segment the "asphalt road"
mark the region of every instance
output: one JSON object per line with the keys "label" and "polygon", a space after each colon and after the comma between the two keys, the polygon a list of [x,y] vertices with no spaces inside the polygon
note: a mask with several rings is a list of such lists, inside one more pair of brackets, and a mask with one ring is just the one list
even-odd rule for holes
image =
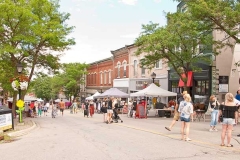
{"label": "asphalt road", "polygon": [[195,122],[191,124],[190,138],[194,141],[188,142],[180,140],[180,123],[177,124],[174,129],[170,132],[163,128],[171,123],[171,119],[158,118],[138,119],[127,118],[126,115],[120,115],[124,122],[122,123],[106,124],[102,122],[103,118],[101,114],[95,114],[93,118],[84,118],[82,113],[71,115],[67,109],[64,116],[59,116],[54,119],[48,116],[34,119],[37,125],[35,129],[28,134],[21,137],[10,143],[0,144],[0,160],[184,160],[188,159],[201,160],[209,159],[226,160],[226,159],[237,160],[240,158],[240,145],[236,136],[240,130],[238,125],[233,133],[233,137],[236,137],[232,141],[234,146],[233,148],[225,147],[220,147],[220,132],[208,132],[209,122]]}

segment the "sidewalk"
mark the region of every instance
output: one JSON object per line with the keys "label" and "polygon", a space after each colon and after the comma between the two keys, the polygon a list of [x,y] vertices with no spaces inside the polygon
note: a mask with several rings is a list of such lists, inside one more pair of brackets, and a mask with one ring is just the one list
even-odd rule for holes
{"label": "sidewalk", "polygon": [[4,133],[9,136],[12,137],[18,137],[24,135],[28,133],[36,127],[36,125],[34,121],[34,118],[32,118],[28,117],[23,119],[23,123],[19,123],[18,119],[16,119],[18,118],[14,119],[14,130],[9,130],[5,132]]}

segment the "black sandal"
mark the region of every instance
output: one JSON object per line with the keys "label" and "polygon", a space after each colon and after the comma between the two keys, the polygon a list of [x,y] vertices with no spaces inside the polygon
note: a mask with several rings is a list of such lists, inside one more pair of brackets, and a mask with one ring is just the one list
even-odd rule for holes
{"label": "black sandal", "polygon": [[228,147],[233,147],[233,145],[231,144],[229,145],[226,146]]}
{"label": "black sandal", "polygon": [[167,129],[169,131],[171,131],[170,128],[166,127],[164,128]]}

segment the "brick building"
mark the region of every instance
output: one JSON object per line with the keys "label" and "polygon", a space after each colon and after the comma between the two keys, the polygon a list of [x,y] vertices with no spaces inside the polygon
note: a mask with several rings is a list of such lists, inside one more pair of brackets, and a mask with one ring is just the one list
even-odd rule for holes
{"label": "brick building", "polygon": [[111,88],[112,88],[113,66],[113,61],[112,57],[108,57],[110,58],[103,59],[89,64],[89,68],[87,70],[88,74],[86,76],[86,92],[87,96],[91,95],[97,92],[103,92],[108,89]]}

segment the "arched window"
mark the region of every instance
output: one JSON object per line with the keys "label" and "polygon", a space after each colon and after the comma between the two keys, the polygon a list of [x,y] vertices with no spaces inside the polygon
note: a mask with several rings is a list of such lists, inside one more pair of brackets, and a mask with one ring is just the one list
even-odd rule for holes
{"label": "arched window", "polygon": [[104,71],[104,84],[107,84],[107,73],[108,72]]}
{"label": "arched window", "polygon": [[100,74],[100,84],[103,84],[103,76],[101,71]]}
{"label": "arched window", "polygon": [[118,78],[120,78],[120,64],[118,64]]}
{"label": "arched window", "polygon": [[133,73],[135,77],[137,74],[137,60],[134,60],[134,67],[133,65],[134,69],[134,73]]}
{"label": "arched window", "polygon": [[123,76],[126,77],[126,71],[127,63],[125,62],[124,61],[123,66],[124,69]]}
{"label": "arched window", "polygon": [[108,75],[109,73],[108,77],[109,79],[108,83],[111,84],[111,70],[109,70]]}

